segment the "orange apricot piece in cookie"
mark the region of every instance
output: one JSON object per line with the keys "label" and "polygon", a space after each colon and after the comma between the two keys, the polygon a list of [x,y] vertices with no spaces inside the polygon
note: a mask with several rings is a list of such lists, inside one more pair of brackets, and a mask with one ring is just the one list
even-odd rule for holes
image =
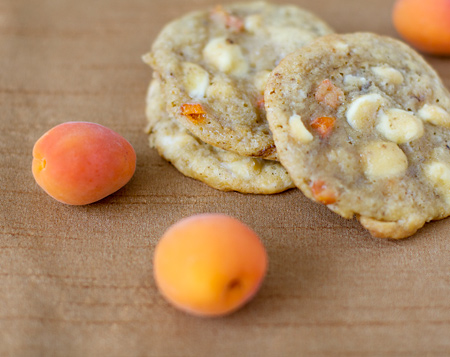
{"label": "orange apricot piece in cookie", "polygon": [[180,109],[181,109],[181,114],[186,117],[190,120],[195,123],[200,123],[205,117],[206,113],[201,104],[197,103],[192,104],[188,103],[189,104],[183,104]]}
{"label": "orange apricot piece in cookie", "polygon": [[211,11],[210,15],[212,20],[222,24],[228,29],[235,33],[238,33],[244,30],[244,20],[236,16],[232,15],[224,9],[221,5],[216,5]]}
{"label": "orange apricot piece in cookie", "polygon": [[324,79],[319,85],[316,90],[315,95],[315,99],[322,104],[330,107],[336,110],[342,102],[344,98],[344,92],[338,87],[332,83],[329,79]]}
{"label": "orange apricot piece in cookie", "polygon": [[32,173],[39,186],[51,196],[61,202],[72,205],[83,205],[95,202],[113,193],[123,187],[131,178],[135,172],[136,162],[136,154],[130,143],[114,131],[99,124],[84,122],[66,122],[51,129],[38,139],[33,149]]}
{"label": "orange apricot piece in cookie", "polygon": [[331,133],[334,127],[336,120],[334,117],[318,117],[311,122],[311,127],[317,131],[322,138],[324,138],[328,137]]}
{"label": "orange apricot piece in cookie", "polygon": [[393,24],[400,35],[408,42],[417,49],[426,53],[438,55],[450,55],[450,0],[397,0],[394,5],[392,14]]}
{"label": "orange apricot piece in cookie", "polygon": [[326,205],[335,203],[337,200],[337,195],[335,191],[331,188],[322,180],[316,180],[318,181],[314,181],[311,185],[311,191],[315,200]]}
{"label": "orange apricot piece in cookie", "polygon": [[159,290],[166,299],[176,307],[184,311],[195,315],[207,317],[226,315],[236,310],[252,299],[259,289],[261,285],[267,269],[267,257],[265,248],[255,232],[238,220],[223,214],[200,214],[183,219],[172,226],[166,231],[157,245],[154,254],[154,277]]}

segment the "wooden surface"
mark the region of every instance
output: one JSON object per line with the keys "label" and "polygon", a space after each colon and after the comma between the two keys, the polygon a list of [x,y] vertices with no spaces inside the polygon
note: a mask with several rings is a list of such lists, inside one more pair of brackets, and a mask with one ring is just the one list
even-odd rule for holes
{"label": "wooden surface", "polygon": [[[0,356],[275,356],[340,355],[444,356],[450,354],[450,219],[429,224],[410,239],[401,241],[372,239],[354,220],[347,221],[305,198],[296,189],[273,197],[220,192],[183,176],[148,147],[145,133],[144,98],[151,73],[141,58],[166,22],[191,10],[210,6],[214,1],[150,0],[1,0],[0,8]],[[179,219],[200,212],[223,212],[238,218],[250,225],[262,237],[270,258],[269,272],[260,292],[249,305],[229,317],[217,319],[200,319],[180,313],[167,304],[157,292],[152,276],[152,257],[155,245],[164,230]],[[125,136],[137,150],[138,164],[134,178],[125,188],[98,203],[81,207],[66,206],[51,199],[35,183],[31,174],[31,153],[34,142],[46,131],[55,125],[70,120],[99,122]],[[397,37],[390,20],[392,0],[315,0],[296,0],[296,4],[314,12],[332,25],[337,32],[370,31]],[[450,59],[425,57],[435,68],[450,88]]]}

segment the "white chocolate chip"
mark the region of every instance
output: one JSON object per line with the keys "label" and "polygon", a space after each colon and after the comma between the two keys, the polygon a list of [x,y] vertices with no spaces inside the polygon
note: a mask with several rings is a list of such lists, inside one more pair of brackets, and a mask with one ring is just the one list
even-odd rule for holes
{"label": "white chocolate chip", "polygon": [[298,89],[296,93],[296,97],[301,100],[306,99],[308,95],[306,91],[301,89]]}
{"label": "white chocolate chip", "polygon": [[195,137],[191,135],[159,135],[158,140],[165,149],[164,150],[170,155],[179,155],[178,151],[180,147],[187,147],[195,142]]}
{"label": "white chocolate chip", "polygon": [[393,84],[397,85],[402,83],[404,79],[402,73],[396,69],[393,68],[388,66],[377,66],[379,67],[374,67],[372,68],[372,72],[384,81],[389,84]]}
{"label": "white chocolate chip", "polygon": [[450,127],[450,114],[440,106],[434,105],[425,104],[417,113],[419,117],[425,121],[438,126]]}
{"label": "white chocolate chip", "polygon": [[378,118],[378,122],[376,126],[377,131],[382,134],[384,138],[398,144],[406,143],[419,138],[424,134],[424,129],[422,121],[411,113],[400,109],[390,108],[379,113]]}
{"label": "white chocolate chip", "polygon": [[243,54],[240,46],[223,37],[219,37],[211,40],[205,47],[203,51],[203,55],[206,62],[220,71],[225,73],[239,76],[248,72],[249,66]]}
{"label": "white chocolate chip", "polygon": [[361,88],[361,87],[365,86],[368,82],[368,80],[366,78],[349,74],[348,74],[344,76],[343,81],[344,85],[349,86],[353,86]]}
{"label": "white chocolate chip", "polygon": [[257,172],[261,171],[262,167],[261,162],[256,159],[252,158],[248,158],[239,160],[231,161],[226,161],[221,164],[228,169],[232,173],[240,177],[244,178],[251,179],[253,175]]}
{"label": "white chocolate chip", "polygon": [[296,114],[293,114],[289,119],[289,125],[291,134],[294,138],[302,143],[307,143],[312,141],[313,139],[313,135],[307,130],[302,121],[300,116]]}
{"label": "white chocolate chip", "polygon": [[446,201],[450,203],[450,166],[445,163],[437,161],[433,161],[424,165],[424,173],[426,177],[430,180],[439,193],[443,195]]}
{"label": "white chocolate chip", "polygon": [[385,99],[380,95],[376,93],[373,93],[360,96],[351,103],[346,113],[346,117],[347,121],[352,128],[356,130],[363,130],[368,128],[373,125],[378,111],[383,104],[385,103]]}
{"label": "white chocolate chip", "polygon": [[190,62],[183,62],[182,67],[184,78],[184,84],[189,96],[194,99],[200,99],[205,97],[206,91],[209,85],[209,75],[207,71],[198,65]]}
{"label": "white chocolate chip", "polygon": [[260,93],[264,93],[265,88],[267,83],[267,81],[271,73],[271,72],[267,70],[264,70],[257,73],[256,74],[254,78],[254,83],[257,89]]}
{"label": "white chocolate chip", "polygon": [[246,17],[245,16],[244,25],[245,30],[251,33],[256,33],[262,28],[263,22],[262,16],[258,14],[253,14],[255,15],[250,15]]}
{"label": "white chocolate chip", "polygon": [[348,52],[349,48],[349,45],[346,43],[342,41],[336,41],[334,44],[334,48],[339,51],[342,52]]}
{"label": "white chocolate chip", "polygon": [[394,143],[388,142],[376,141],[368,144],[361,150],[361,155],[365,176],[372,180],[395,177],[403,174],[406,170],[408,166],[407,158],[403,151]]}

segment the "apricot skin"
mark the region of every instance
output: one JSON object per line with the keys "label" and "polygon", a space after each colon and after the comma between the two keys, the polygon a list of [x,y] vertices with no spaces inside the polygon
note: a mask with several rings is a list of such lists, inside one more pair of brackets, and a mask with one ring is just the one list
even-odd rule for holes
{"label": "apricot skin", "polygon": [[236,219],[222,214],[200,214],[181,220],[166,231],[156,247],[154,255],[154,277],[159,290],[166,299],[176,307],[184,311],[197,316],[210,317],[227,315],[236,310],[252,299],[259,289],[265,276],[267,265],[267,257],[265,249],[255,232]]}
{"label": "apricot skin", "polygon": [[392,17],[394,25],[399,34],[408,42],[417,49],[426,53],[437,55],[450,55],[450,0],[397,0],[394,5]]}
{"label": "apricot skin", "polygon": [[85,122],[66,122],[53,128],[43,135],[34,145],[33,152],[32,173],[38,185],[51,196],[61,202],[71,205],[83,205],[95,202],[113,193],[125,185],[134,174],[136,165],[136,154],[131,144],[118,134],[110,129],[98,124]]}

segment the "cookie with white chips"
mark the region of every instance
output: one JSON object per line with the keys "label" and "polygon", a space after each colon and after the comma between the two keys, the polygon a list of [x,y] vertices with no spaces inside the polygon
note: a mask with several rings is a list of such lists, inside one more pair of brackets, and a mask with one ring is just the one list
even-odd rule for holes
{"label": "cookie with white chips", "polygon": [[308,197],[323,204],[345,218],[357,217],[361,223],[374,237],[403,238],[412,235],[428,221],[444,218],[450,215],[450,95],[435,71],[414,50],[397,40],[368,33],[351,34],[326,36],[290,55],[277,66],[269,79],[265,94],[266,111],[281,162],[287,169],[296,185]]}
{"label": "cookie with white chips", "polygon": [[159,79],[153,79],[148,91],[146,113],[149,124],[148,129],[150,136],[150,145],[155,148],[163,158],[170,162],[182,173],[187,176],[203,182],[214,188],[225,191],[236,191],[244,193],[269,194],[282,192],[294,186],[287,172],[279,162],[258,158],[246,157],[214,147],[201,141],[183,127],[165,111],[165,99],[161,92],[161,87]]}
{"label": "cookie with white chips", "polygon": [[320,36],[332,33],[332,29],[323,21],[309,12],[294,6],[275,5],[263,2],[252,2],[218,6],[208,11],[199,11],[188,14],[172,22],[165,27],[154,42],[150,53],[144,56],[144,60],[161,76],[162,84],[168,113],[201,140],[214,146],[242,155],[277,160],[276,148],[266,118],[264,106],[264,90],[267,79],[272,69],[289,53],[309,43]]}

